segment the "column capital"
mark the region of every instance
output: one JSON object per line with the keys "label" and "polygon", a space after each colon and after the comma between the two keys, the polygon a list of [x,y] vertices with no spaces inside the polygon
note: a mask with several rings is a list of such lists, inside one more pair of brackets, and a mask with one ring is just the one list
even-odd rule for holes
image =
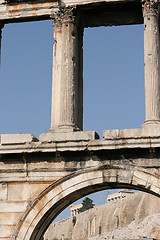
{"label": "column capital", "polygon": [[152,15],[157,16],[159,11],[159,0],[142,0],[141,3],[142,1],[142,6],[143,16],[147,16]]}
{"label": "column capital", "polygon": [[53,23],[54,27],[58,27],[62,26],[63,23],[68,23],[66,22],[73,23],[75,22],[75,9],[77,8],[73,7],[67,7],[63,6],[65,7],[60,7],[58,11],[54,12],[56,13],[50,17],[53,19]]}

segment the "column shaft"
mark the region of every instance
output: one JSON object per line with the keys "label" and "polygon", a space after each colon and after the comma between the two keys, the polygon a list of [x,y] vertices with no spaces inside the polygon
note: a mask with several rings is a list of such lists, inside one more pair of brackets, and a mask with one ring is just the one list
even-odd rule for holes
{"label": "column shaft", "polygon": [[76,113],[77,109],[76,102],[77,95],[76,97],[77,79],[77,63],[77,56],[76,41],[76,37],[73,35],[77,35],[74,23],[65,21],[62,25],[62,34],[63,32],[62,41],[62,67],[61,84],[62,82],[61,89],[62,93],[61,98],[61,102],[60,109],[61,107],[60,119],[60,123],[59,127],[64,128],[72,128],[76,127],[75,120],[76,122]]}
{"label": "column shaft", "polygon": [[2,33],[2,29],[4,25],[0,22],[0,65],[1,63],[1,47]]}
{"label": "column shaft", "polygon": [[157,9],[156,9],[154,1],[146,1],[144,4],[143,14],[144,16],[144,51],[145,73],[145,107],[146,115],[145,124],[155,124],[160,123],[160,78],[159,76],[160,72],[160,68],[159,64],[160,64],[159,34],[159,26]]}
{"label": "column shaft", "polygon": [[82,43],[83,35],[81,29],[79,29],[74,17],[70,15],[66,10],[63,14],[61,18],[58,23],[58,28],[56,20],[54,20],[54,36],[56,43],[54,46],[53,55],[53,75],[52,98],[52,111],[51,130],[58,131],[63,131],[65,132],[70,131],[81,130],[82,128],[83,112],[83,81],[82,77],[83,73],[82,66]]}
{"label": "column shaft", "polygon": [[61,69],[62,45],[62,28],[60,24],[54,24],[54,37],[55,43],[53,47],[53,63],[52,82],[52,99],[51,118],[51,130],[53,129],[57,129],[59,125],[60,121],[60,104],[61,90],[60,86],[61,80]]}
{"label": "column shaft", "polygon": [[0,64],[1,62],[1,45],[2,33],[2,29],[0,27]]}

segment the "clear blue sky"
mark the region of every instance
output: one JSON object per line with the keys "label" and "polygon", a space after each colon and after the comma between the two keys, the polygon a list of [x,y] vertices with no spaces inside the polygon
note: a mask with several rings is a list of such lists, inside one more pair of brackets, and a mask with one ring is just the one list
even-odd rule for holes
{"label": "clear blue sky", "polygon": [[[144,75],[143,42],[143,25],[138,25],[134,26],[90,28],[84,30],[84,130],[96,130],[102,137],[102,130],[122,128],[134,128],[141,127],[144,121],[145,116],[144,109]],[[9,24],[4,27],[2,39],[2,60],[0,78],[0,107],[1,111],[0,126],[0,133],[32,133],[38,137],[40,134],[49,130],[50,126],[51,92],[52,76],[52,47],[54,43],[52,25],[52,21],[43,21],[29,23]],[[95,195],[93,197],[95,204],[103,204],[106,200],[105,192],[101,192],[99,196]]]}

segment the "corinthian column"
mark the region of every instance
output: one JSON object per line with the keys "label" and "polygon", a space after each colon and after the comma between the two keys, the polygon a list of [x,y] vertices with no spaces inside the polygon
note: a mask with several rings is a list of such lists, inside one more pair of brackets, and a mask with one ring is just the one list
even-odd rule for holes
{"label": "corinthian column", "polygon": [[146,115],[145,124],[143,125],[150,124],[155,124],[160,123],[160,50],[159,27],[159,20],[158,1],[154,0],[146,0],[142,2],[143,11],[144,23],[144,51],[145,73],[145,107]]}
{"label": "corinthian column", "polygon": [[82,31],[78,26],[78,21],[73,8],[62,8],[53,16],[54,30],[54,35],[55,43],[53,49],[53,74],[52,97],[52,107],[51,126],[51,130],[56,131],[69,132],[71,131],[82,130],[83,109],[83,90],[82,83],[83,85],[82,72],[82,47],[83,35]]}

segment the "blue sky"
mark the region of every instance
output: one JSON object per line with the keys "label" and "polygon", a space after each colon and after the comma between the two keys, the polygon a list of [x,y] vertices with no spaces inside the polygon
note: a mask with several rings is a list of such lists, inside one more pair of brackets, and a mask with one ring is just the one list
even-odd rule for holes
{"label": "blue sky", "polygon": [[[84,34],[84,126],[84,130],[96,130],[102,137],[102,130],[122,128],[134,128],[141,127],[145,119],[144,102],[144,75],[143,42],[143,25],[136,25],[132,26],[110,27],[91,28],[85,29]],[[38,137],[41,133],[49,131],[50,125],[51,94],[52,74],[52,48],[54,43],[53,34],[52,21],[41,21],[39,22],[34,22],[14,24],[9,24],[4,27],[2,37],[2,60],[0,78],[0,107],[1,111],[0,126],[0,133],[32,133]],[[104,191],[92,196],[95,204],[104,204],[106,200],[106,195]]]}

